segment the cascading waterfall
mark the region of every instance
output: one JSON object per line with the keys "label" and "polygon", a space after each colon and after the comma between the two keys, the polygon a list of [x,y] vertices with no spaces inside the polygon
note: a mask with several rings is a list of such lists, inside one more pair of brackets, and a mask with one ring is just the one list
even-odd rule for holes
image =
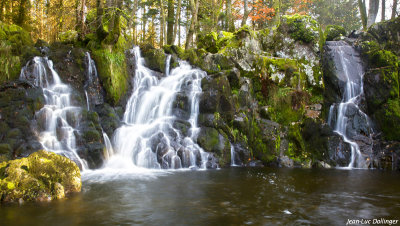
{"label": "cascading waterfall", "polygon": [[71,87],[63,83],[53,67],[53,62],[46,57],[35,57],[21,70],[20,79],[30,81],[42,88],[45,100],[45,106],[36,113],[36,118],[38,122],[38,126],[39,140],[45,150],[51,151],[69,158],[79,164],[82,169],[87,169],[87,163],[79,157],[76,151],[76,139],[75,135],[76,129],[79,123],[79,116],[81,112],[81,108],[73,105],[71,100]]}
{"label": "cascading waterfall", "polygon": [[[144,66],[144,60],[140,55],[140,49],[136,47],[130,50],[135,59],[136,67],[133,83],[133,92],[127,104],[123,119],[125,124],[116,130],[113,140],[116,152],[112,158],[107,162],[106,167],[113,168],[130,168],[141,167],[157,169],[171,169],[194,167],[204,168],[205,164],[203,160],[207,158],[207,154],[194,142],[198,132],[197,123],[197,119],[199,111],[199,96],[201,93],[201,80],[207,73],[193,68],[185,62],[180,62],[180,66],[170,71],[169,64],[170,56],[167,56],[166,69],[166,76],[159,80],[152,71]],[[189,115],[177,117],[173,109],[178,95],[187,100]],[[179,128],[178,130],[176,124],[187,125],[187,133],[183,134]]]}
{"label": "cascading waterfall", "polygon": [[230,153],[231,151],[231,166],[237,166],[239,165],[235,164],[235,148],[233,144],[231,142],[230,144],[231,148]]}
{"label": "cascading waterfall", "polygon": [[[342,41],[336,42],[327,42],[337,70],[339,81],[345,83],[342,92],[342,99],[340,103],[334,104],[330,107],[328,122],[335,131],[337,133],[343,137],[344,141],[350,144],[351,148],[351,159],[348,168],[365,168],[366,166],[365,158],[361,152],[359,146],[354,138],[358,136],[360,132],[354,129],[356,123],[361,120],[365,121],[368,126],[369,119],[367,115],[361,110],[359,104],[363,97],[363,81],[364,69],[359,55],[352,46]],[[367,131],[363,131],[364,134],[371,136],[370,130],[372,130],[369,125]]]}
{"label": "cascading waterfall", "polygon": [[[101,98],[100,90],[99,92],[100,87],[97,70],[95,64],[94,60],[91,57],[89,52],[85,52],[87,67],[87,78],[85,86],[85,93],[87,105],[87,109],[89,112],[91,104],[90,97],[91,97],[96,100],[94,100],[95,104],[100,102],[101,104],[102,100],[98,100]],[[105,154],[105,158],[108,159],[114,154],[114,151],[110,140],[108,136],[101,127],[105,147],[107,152]],[[90,96],[87,94],[89,93],[93,94]]]}

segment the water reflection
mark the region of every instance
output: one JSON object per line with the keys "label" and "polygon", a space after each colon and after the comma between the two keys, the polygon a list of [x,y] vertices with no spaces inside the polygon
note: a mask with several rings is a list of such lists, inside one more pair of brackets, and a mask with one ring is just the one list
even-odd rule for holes
{"label": "water reflection", "polygon": [[158,225],[233,225],[252,224],[256,225],[285,224],[305,225],[312,224],[335,224],[344,225],[348,219],[385,217],[392,219],[400,216],[400,188],[399,173],[362,170],[315,170],[293,169],[253,169],[233,168],[213,171],[154,171],[132,172],[127,174],[112,172],[91,172],[84,174],[84,189],[81,194],[73,196],[71,199],[42,204],[8,205],[1,208],[0,219],[5,219],[5,225],[41,225],[45,222],[52,225],[130,225],[135,224]]}

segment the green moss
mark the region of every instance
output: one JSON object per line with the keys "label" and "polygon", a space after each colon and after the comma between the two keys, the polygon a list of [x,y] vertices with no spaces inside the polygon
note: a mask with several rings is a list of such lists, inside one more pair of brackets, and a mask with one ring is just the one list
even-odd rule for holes
{"label": "green moss", "polygon": [[67,194],[74,192],[79,192],[81,189],[81,184],[80,171],[76,164],[67,158],[47,151],[40,151],[34,153],[27,158],[24,158],[0,163],[0,196],[2,202],[31,201],[44,201],[62,198]]}
{"label": "green moss", "polygon": [[393,99],[399,97],[399,82],[398,69],[399,65],[397,56],[390,51],[382,50],[377,51],[373,46],[368,54],[369,58],[369,62],[373,70],[378,70],[383,76],[384,82],[388,84],[391,88],[390,95]]}
{"label": "green moss", "polygon": [[377,120],[381,128],[380,128],[383,132],[386,140],[395,140],[400,141],[400,100],[398,99],[394,99],[396,100],[391,99],[386,103],[375,113],[375,117]]}
{"label": "green moss", "polygon": [[345,30],[342,26],[336,25],[328,25],[326,28],[324,34],[325,32],[326,37],[326,41],[332,41],[337,38],[341,36],[345,36],[346,35],[346,31]]}
{"label": "green moss", "polygon": [[60,41],[66,43],[73,43],[77,41],[78,37],[78,32],[74,30],[67,30],[69,31],[60,32],[58,36]]}
{"label": "green moss", "polygon": [[174,54],[178,56],[179,58],[183,58],[183,57],[185,50],[182,48],[178,46],[174,45],[165,45],[163,48],[166,54]]}
{"label": "green moss", "polygon": [[96,63],[97,69],[98,72],[103,85],[107,93],[107,98],[110,102],[114,104],[118,103],[121,97],[126,93],[128,86],[128,74],[127,72],[125,54],[121,51],[113,51],[108,48],[94,50],[92,55]]}
{"label": "green moss", "polygon": [[280,26],[286,26],[288,27],[288,31],[291,37],[295,40],[299,41],[303,41],[304,43],[308,43],[318,41],[316,35],[317,32],[318,34],[318,23],[309,16],[307,16],[296,14],[291,16],[287,15],[286,15],[282,17],[282,22]]}
{"label": "green moss", "polygon": [[200,49],[202,48],[209,52],[213,53],[217,53],[219,49],[218,50],[217,43],[218,37],[217,33],[213,32],[209,32],[211,33],[200,35],[198,35],[197,47]]}

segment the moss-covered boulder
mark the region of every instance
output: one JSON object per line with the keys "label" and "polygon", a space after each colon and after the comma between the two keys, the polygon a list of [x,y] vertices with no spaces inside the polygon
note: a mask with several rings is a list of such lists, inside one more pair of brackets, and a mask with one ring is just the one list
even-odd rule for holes
{"label": "moss-covered boulder", "polygon": [[346,32],[344,28],[338,25],[328,25],[325,30],[325,32],[324,32],[326,36],[325,40],[328,41],[332,41],[341,36],[345,36],[346,34]]}
{"label": "moss-covered boulder", "polygon": [[129,85],[128,74],[125,54],[121,51],[114,50],[110,48],[103,48],[101,49],[96,49],[92,51],[92,56],[96,63],[98,73],[103,86],[105,90],[107,95],[107,99],[110,104],[114,105],[118,104],[122,97],[126,95]]}
{"label": "moss-covered boulder", "polygon": [[309,16],[308,16],[296,14],[294,15],[288,15],[282,16],[280,25],[278,29],[279,29],[283,32],[288,32],[290,35],[292,39],[306,43],[318,43],[319,39],[319,34],[318,23]]}
{"label": "moss-covered boulder", "polygon": [[398,99],[394,99],[389,100],[378,109],[374,115],[375,119],[383,133],[384,133],[384,137],[388,140],[395,140],[400,141],[400,131],[399,127],[400,123],[400,100]]}
{"label": "moss-covered boulder", "polygon": [[205,151],[209,152],[214,153],[218,160],[218,164],[221,166],[226,166],[230,164],[230,148],[231,148],[229,140],[227,136],[224,132],[216,130],[215,128],[206,127],[202,127],[199,133],[197,140],[197,142]]}
{"label": "moss-covered boulder", "polygon": [[202,34],[198,35],[197,46],[197,48],[201,49],[202,48],[211,53],[217,53],[219,49],[217,46],[218,37],[217,33],[213,32],[206,34]]}
{"label": "moss-covered boulder", "polygon": [[51,152],[43,151],[39,151],[30,155],[29,157],[0,163],[0,196],[1,202],[13,202],[36,201],[46,201],[65,198],[65,196],[76,192],[80,192],[82,187],[80,171],[78,167],[74,162],[67,158]]}
{"label": "moss-covered boulder", "polygon": [[157,49],[150,45],[143,45],[145,46],[141,46],[141,54],[142,56],[145,60],[145,65],[149,68],[155,71],[162,72],[160,73],[165,73],[165,70],[166,56],[163,50],[164,49]]}

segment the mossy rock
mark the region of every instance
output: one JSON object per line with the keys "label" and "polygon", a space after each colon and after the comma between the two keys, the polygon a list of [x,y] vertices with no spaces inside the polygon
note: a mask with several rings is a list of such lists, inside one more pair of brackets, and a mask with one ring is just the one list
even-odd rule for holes
{"label": "mossy rock", "polygon": [[87,143],[88,142],[96,142],[100,141],[100,133],[96,130],[89,130],[85,132],[84,132],[83,136]]}
{"label": "mossy rock", "polygon": [[110,103],[115,105],[120,101],[121,97],[125,95],[127,91],[128,87],[128,75],[126,63],[126,58],[124,52],[111,50],[110,48],[99,49],[93,50],[92,55],[96,63],[98,73],[103,86],[105,89],[107,94],[107,98]]}
{"label": "mossy rock", "polygon": [[157,49],[150,45],[144,45],[140,47],[141,51],[141,55],[145,60],[145,65],[152,70],[160,72],[165,73],[165,66],[166,56],[163,50],[164,49]]}
{"label": "mossy rock", "polygon": [[400,141],[400,102],[399,98],[394,100],[392,99],[387,102],[388,103],[383,104],[381,108],[376,112],[374,116],[379,126],[383,133],[386,140],[395,140]]}
{"label": "mossy rock", "polygon": [[314,20],[309,16],[308,16],[296,14],[294,15],[288,15],[282,16],[281,21],[281,23],[278,29],[282,31],[287,31],[290,35],[292,39],[306,43],[317,42],[319,41],[318,33],[319,33],[318,25],[316,21]]}
{"label": "mossy rock", "polygon": [[345,36],[346,35],[346,31],[345,30],[342,26],[336,25],[328,25],[326,28],[324,34],[325,32],[326,37],[326,41],[332,41],[341,36]]}
{"label": "mossy rock", "polygon": [[217,53],[219,49],[218,49],[217,45],[218,37],[217,33],[213,32],[206,34],[199,34],[198,37],[197,46],[200,50],[202,48],[211,53]]}
{"label": "mossy rock", "polygon": [[60,32],[58,36],[60,41],[66,43],[73,43],[77,41],[78,39],[78,32],[74,30],[67,30],[69,31]]}
{"label": "mossy rock", "polygon": [[43,151],[39,151],[30,155],[29,157],[0,163],[0,192],[1,202],[12,202],[35,201],[45,201],[64,198],[67,195],[76,192],[80,192],[82,184],[80,172],[78,167],[74,162],[67,158],[51,152]]}

